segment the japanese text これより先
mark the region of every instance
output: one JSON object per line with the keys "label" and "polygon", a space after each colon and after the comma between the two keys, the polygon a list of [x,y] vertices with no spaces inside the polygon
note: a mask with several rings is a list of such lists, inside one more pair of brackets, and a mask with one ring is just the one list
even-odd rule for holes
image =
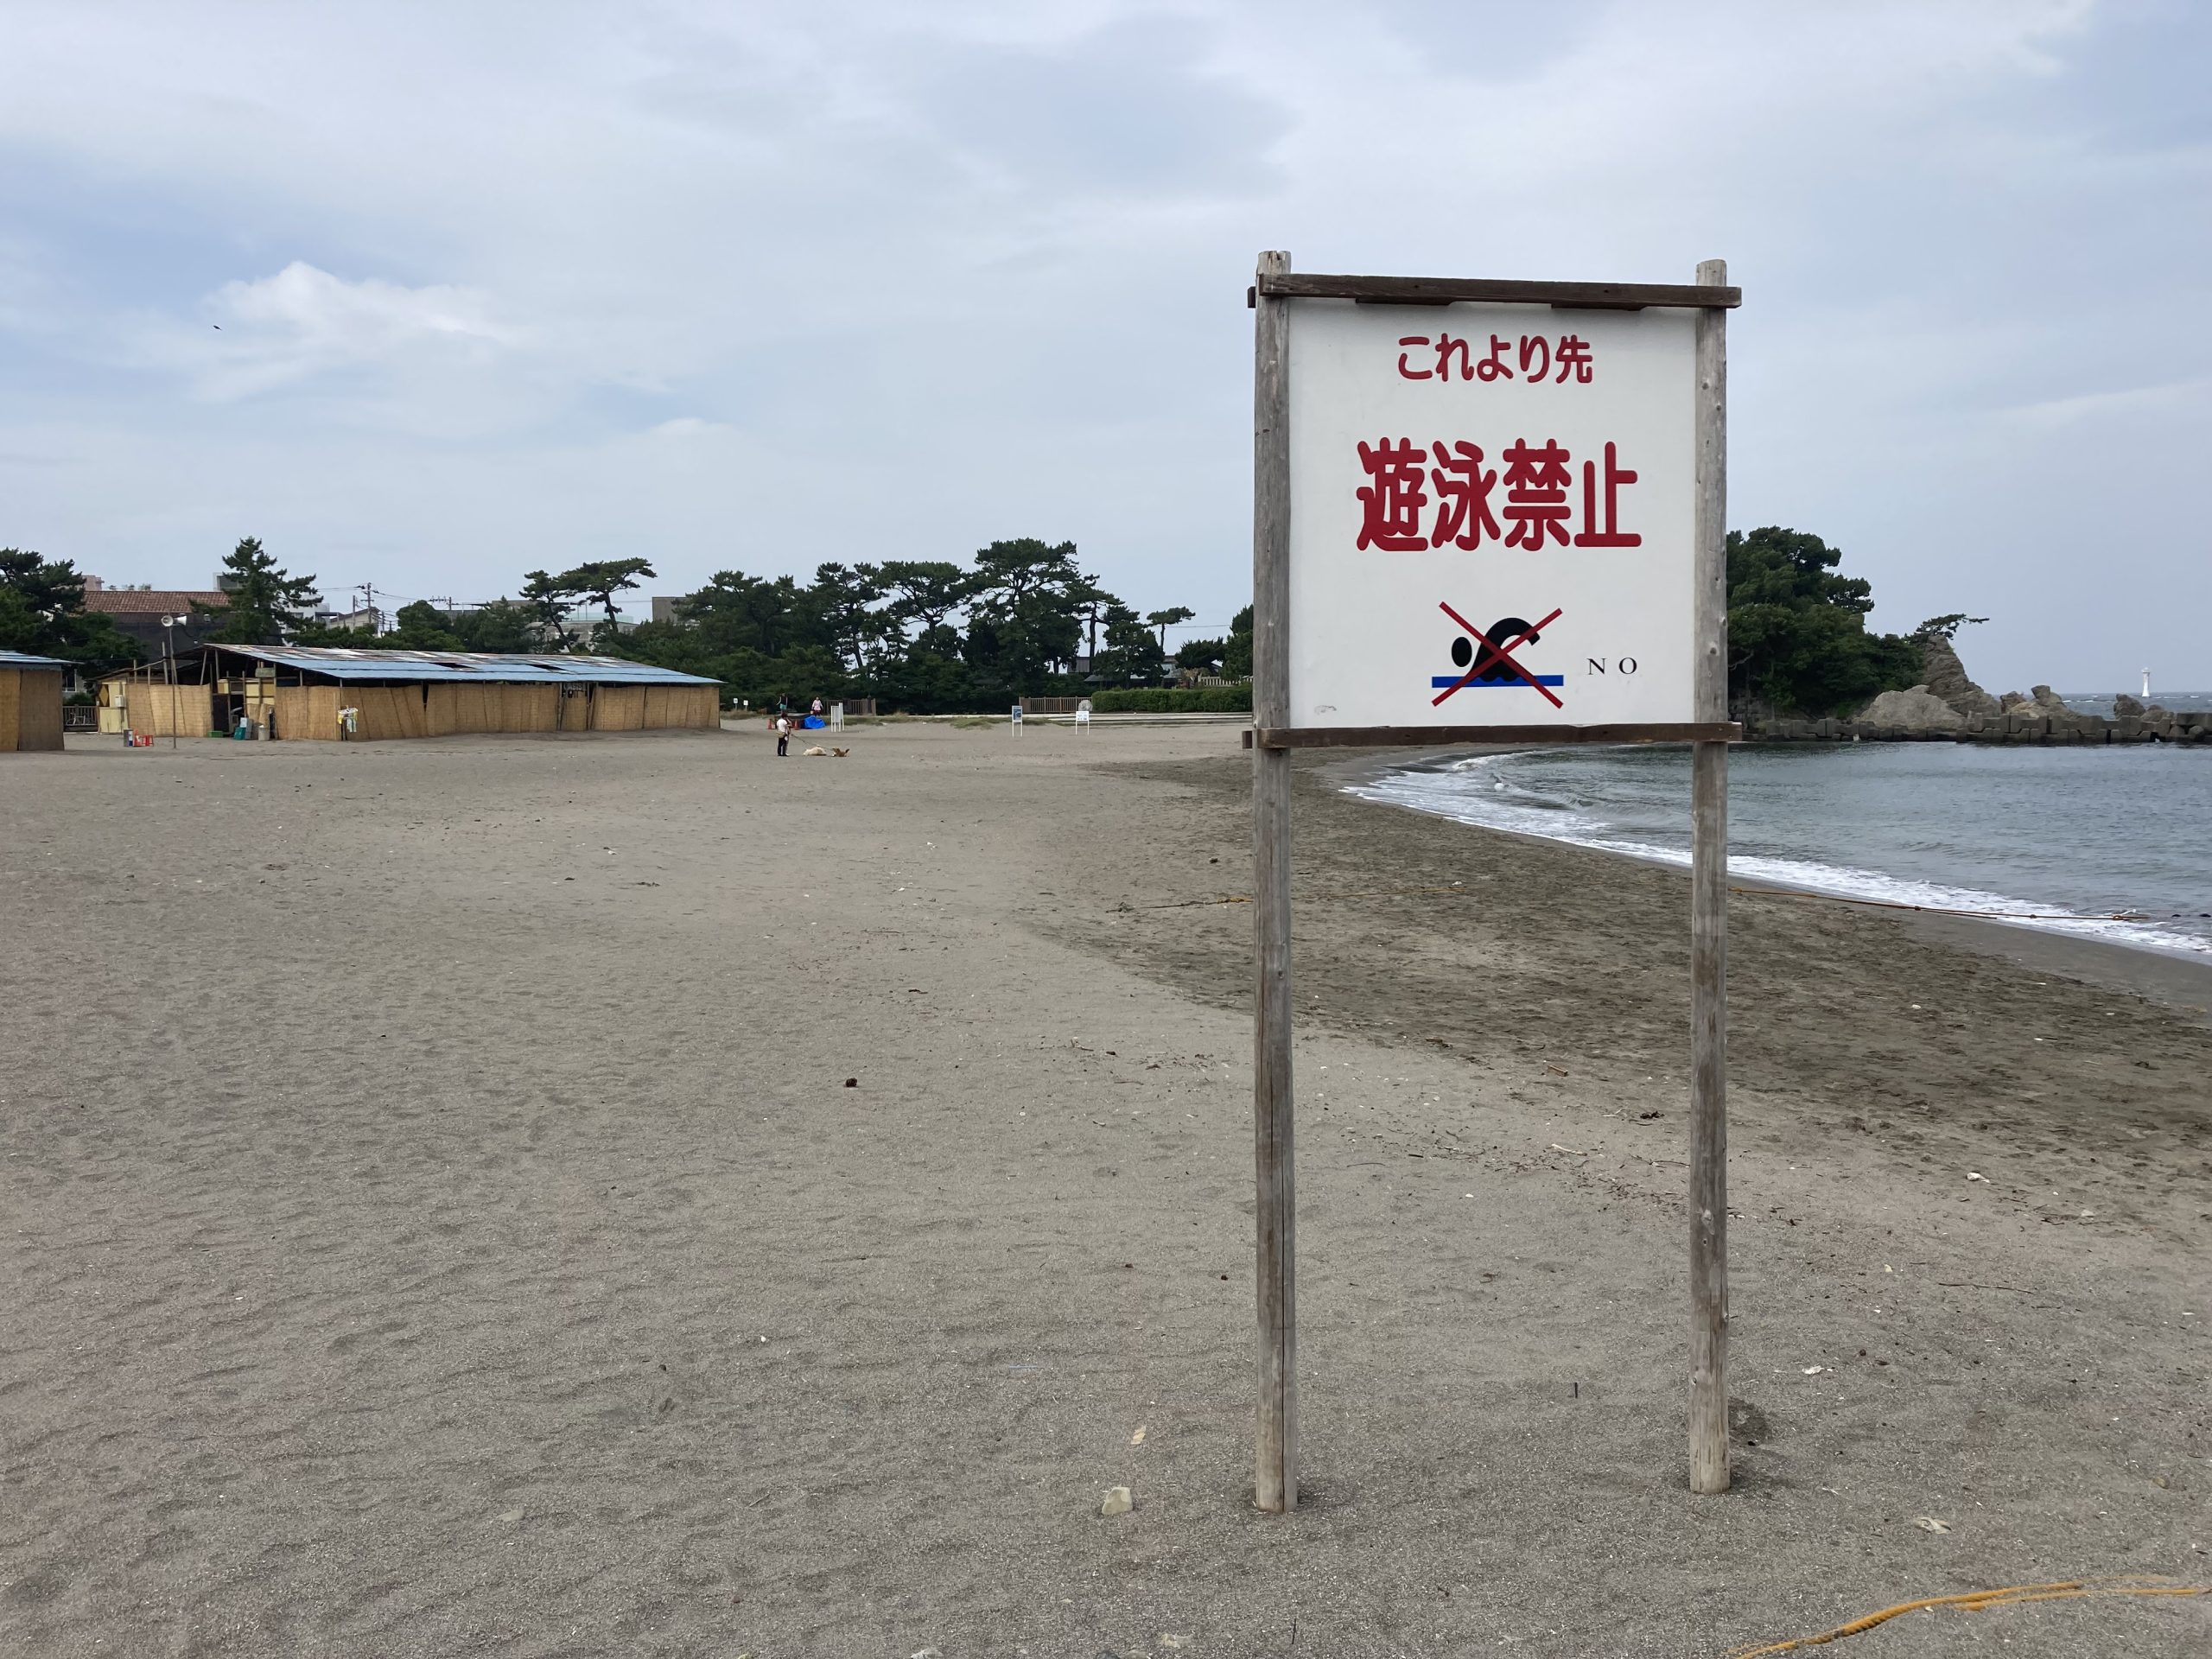
{"label": "japanese text \u3053\u308c\u3088\u308a\u5148", "polygon": [[1408,380],[1497,382],[1519,379],[1530,384],[1592,384],[1595,367],[1590,343],[1574,334],[1560,336],[1521,335],[1516,342],[1492,333],[1487,353],[1477,358],[1479,342],[1446,334],[1400,337],[1397,373]]}

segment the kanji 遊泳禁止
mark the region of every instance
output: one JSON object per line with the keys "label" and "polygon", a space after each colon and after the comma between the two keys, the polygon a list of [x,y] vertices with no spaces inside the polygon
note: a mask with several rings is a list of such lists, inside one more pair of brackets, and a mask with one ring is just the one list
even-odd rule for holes
{"label": "kanji \u904a\u6cf3\u7981\u6b62", "polygon": [[1503,503],[1494,509],[1491,492],[1502,481],[1498,468],[1484,468],[1485,451],[1473,442],[1437,441],[1425,447],[1407,437],[1357,444],[1365,482],[1356,491],[1363,510],[1357,548],[1411,552],[1448,545],[1471,550],[1487,540],[1535,551],[1551,544],[1624,549],[1643,545],[1641,533],[1620,526],[1620,490],[1637,481],[1638,473],[1620,464],[1616,443],[1605,443],[1602,461],[1581,461],[1581,526],[1573,531],[1573,455],[1555,439],[1517,439],[1497,453],[1503,469]]}

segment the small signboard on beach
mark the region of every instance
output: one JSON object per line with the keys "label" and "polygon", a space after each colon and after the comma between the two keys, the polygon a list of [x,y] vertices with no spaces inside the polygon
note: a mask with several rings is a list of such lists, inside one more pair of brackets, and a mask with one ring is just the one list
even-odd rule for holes
{"label": "small signboard on beach", "polygon": [[1288,316],[1290,720],[1292,727],[1368,728],[1687,724],[1694,720],[1696,313],[1681,307],[1570,311],[1543,303],[1408,306],[1317,297],[1291,307]]}

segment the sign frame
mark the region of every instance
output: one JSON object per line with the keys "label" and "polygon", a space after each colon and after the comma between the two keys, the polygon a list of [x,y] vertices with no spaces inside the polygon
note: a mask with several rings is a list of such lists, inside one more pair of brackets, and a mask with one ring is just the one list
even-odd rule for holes
{"label": "sign frame", "polygon": [[[1692,743],[1690,1260],[1689,1485],[1700,1494],[1726,1491],[1731,1478],[1726,1417],[1726,815],[1727,745],[1743,736],[1726,712],[1726,315],[1742,302],[1719,259],[1700,263],[1694,284],[1629,284],[1294,274],[1287,251],[1262,252],[1246,302],[1255,311],[1253,722],[1243,741],[1254,755],[1255,1294],[1259,1337],[1254,1502],[1263,1512],[1297,1508],[1299,1455],[1296,1378],[1295,1204],[1290,935],[1292,753],[1300,747],[1660,742]],[[1302,298],[1445,307],[1459,302],[1547,304],[1558,310],[1686,308],[1695,311],[1692,721],[1665,724],[1299,727],[1290,710],[1291,531],[1290,332],[1294,304]]]}

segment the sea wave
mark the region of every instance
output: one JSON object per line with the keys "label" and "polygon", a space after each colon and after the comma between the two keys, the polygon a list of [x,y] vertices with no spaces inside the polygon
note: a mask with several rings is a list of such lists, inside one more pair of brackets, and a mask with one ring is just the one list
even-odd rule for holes
{"label": "sea wave", "polygon": [[[1518,756],[1487,755],[1459,760],[1440,766],[1408,767],[1345,787],[1344,792],[1370,801],[1421,810],[1472,825],[1685,868],[1691,863],[1686,830],[1677,845],[1624,830],[1599,793],[1559,786],[1538,790],[1506,777],[1500,764]],[[1829,861],[1732,853],[1727,862],[1730,874],[1776,887],[1877,905],[1961,914],[2133,947],[2212,959],[2212,941],[2121,915],[2099,916],[1999,892],[1923,880]]]}

